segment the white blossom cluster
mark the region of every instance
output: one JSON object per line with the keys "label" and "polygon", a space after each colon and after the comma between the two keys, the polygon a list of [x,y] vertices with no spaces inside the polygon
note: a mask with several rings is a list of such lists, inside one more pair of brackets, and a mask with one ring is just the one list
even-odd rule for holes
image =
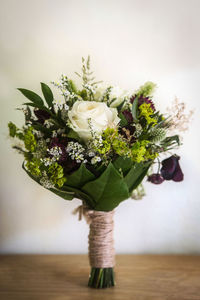
{"label": "white blossom cluster", "polygon": [[48,189],[50,188],[54,188],[54,185],[48,177],[46,172],[45,170],[42,174],[42,178],[40,179],[40,183],[43,187]]}
{"label": "white blossom cluster", "polygon": [[55,162],[50,158],[41,158],[40,160],[45,166],[49,166],[53,164]]}
{"label": "white blossom cluster", "polygon": [[47,149],[48,154],[49,154],[53,157],[49,158],[51,157],[40,158],[40,160],[45,166],[49,166],[56,162],[57,161],[59,161],[60,157],[62,154],[62,149],[60,147],[56,146],[54,147],[50,148],[52,149]]}
{"label": "white blossom cluster", "polygon": [[93,165],[101,161],[101,157],[97,156],[94,156],[91,160],[91,164],[93,164]]}
{"label": "white blossom cluster", "polygon": [[53,103],[55,111],[61,110],[63,109],[67,111],[69,110],[69,106],[66,104],[66,100],[63,98],[59,98],[61,99],[54,99]]}
{"label": "white blossom cluster", "polygon": [[82,162],[86,163],[87,161],[84,156],[85,150],[85,149],[82,145],[77,142],[76,142],[70,141],[72,142],[69,142],[66,148],[67,153],[68,153],[72,160],[76,160],[77,163],[81,163]]}
{"label": "white blossom cluster", "polygon": [[49,149],[47,149],[47,151],[52,157],[52,159],[54,162],[59,160],[61,155],[62,155],[62,149],[59,147],[57,146],[55,146]]}
{"label": "white blossom cluster", "polygon": [[76,160],[77,163],[82,163],[80,162],[87,163],[88,161],[87,157],[88,158],[91,159],[91,164],[93,164],[93,165],[101,161],[101,157],[98,156],[93,149],[88,149],[90,150],[86,152],[86,150],[82,145],[77,142],[70,141],[72,142],[69,142],[66,148],[66,150],[68,153],[72,160]]}

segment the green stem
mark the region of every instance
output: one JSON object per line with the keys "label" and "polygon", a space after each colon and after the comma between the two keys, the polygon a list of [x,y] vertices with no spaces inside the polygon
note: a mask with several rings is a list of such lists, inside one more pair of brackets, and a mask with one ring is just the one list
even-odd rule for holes
{"label": "green stem", "polygon": [[112,268],[98,268],[92,267],[91,270],[89,279],[88,286],[94,288],[106,288],[111,287],[115,285],[114,274],[114,269]]}

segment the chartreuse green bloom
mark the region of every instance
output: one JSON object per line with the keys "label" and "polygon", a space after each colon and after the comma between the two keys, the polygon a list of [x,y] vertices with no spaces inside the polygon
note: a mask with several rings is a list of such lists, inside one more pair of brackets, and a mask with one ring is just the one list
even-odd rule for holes
{"label": "chartreuse green bloom", "polygon": [[97,150],[100,154],[104,155],[106,154],[111,150],[112,150],[117,154],[120,156],[127,156],[129,152],[130,152],[126,142],[124,141],[122,136],[118,133],[117,129],[109,128],[108,128],[103,132],[102,139],[103,137],[101,148],[100,146]]}
{"label": "chartreuse green bloom", "polygon": [[146,149],[146,151],[145,156],[146,160],[154,160],[157,156],[158,158],[159,153],[158,155],[158,152],[152,152],[151,149]]}
{"label": "chartreuse green bloom", "polygon": [[8,124],[10,138],[11,136],[12,138],[16,137],[22,140],[24,139],[24,136],[22,132],[20,132],[20,128],[19,130],[16,125],[14,123],[10,122]]}
{"label": "chartreuse green bloom", "polygon": [[146,119],[147,123],[148,124],[154,123],[153,124],[154,127],[157,124],[157,120],[155,118],[151,117],[153,114],[154,113],[150,103],[144,103],[139,106],[140,115],[138,116],[143,117]]}
{"label": "chartreuse green bloom", "polygon": [[24,140],[25,148],[31,152],[34,152],[37,144],[35,137],[33,133],[33,128],[30,126],[25,132],[24,136]]}
{"label": "chartreuse green bloom", "polygon": [[154,160],[158,155],[158,153],[157,152],[153,153],[150,148],[149,150],[147,147],[147,146],[150,142],[148,140],[144,140],[142,141],[138,141],[133,144],[131,151],[131,157],[133,161],[138,163],[149,160]]}
{"label": "chartreuse green bloom", "polygon": [[152,82],[149,81],[147,82],[143,85],[136,91],[136,95],[139,96],[147,97],[152,95],[154,93],[156,86],[156,84]]}
{"label": "chartreuse green bloom", "polygon": [[132,147],[131,152],[132,160],[138,163],[139,163],[146,160],[145,156],[146,152],[146,145],[150,142],[145,140],[140,142],[139,141],[135,142]]}
{"label": "chartreuse green bloom", "polygon": [[28,160],[26,163],[26,167],[30,173],[34,176],[38,177],[41,176],[40,163],[41,165],[40,160],[33,158],[32,160]]}
{"label": "chartreuse green bloom", "polygon": [[11,122],[8,123],[9,133],[10,137],[15,137],[17,130],[17,128],[15,124]]}
{"label": "chartreuse green bloom", "polygon": [[59,187],[62,187],[66,180],[66,177],[65,179],[64,174],[62,166],[61,165],[60,166],[57,162],[49,166],[48,171],[48,172],[50,175],[50,179],[53,183]]}

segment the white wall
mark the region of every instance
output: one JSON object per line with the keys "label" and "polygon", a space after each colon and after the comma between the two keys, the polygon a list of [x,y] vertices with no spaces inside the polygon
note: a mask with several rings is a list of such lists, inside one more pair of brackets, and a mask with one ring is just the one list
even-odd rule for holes
{"label": "white wall", "polygon": [[20,127],[23,119],[21,113],[15,110],[24,100],[15,88],[20,87],[29,88],[39,92],[39,81],[48,83],[58,78],[63,72],[75,79],[74,72],[79,70],[82,56],[91,55],[93,65],[97,78],[127,89],[133,90],[147,80],[155,81],[159,88],[156,95],[157,107],[164,108],[177,96],[187,104],[188,109],[195,108],[194,120],[184,138],[184,144],[179,152],[181,156],[181,165],[185,174],[185,181],[181,183],[165,182],[160,187],[145,183],[147,195],[142,201],[127,200],[116,209],[115,226],[116,249],[118,253],[200,253],[200,202],[198,189],[200,169],[199,151],[200,147],[199,139],[200,65],[200,21],[199,16],[200,2],[192,0],[131,0],[112,0],[91,1],[59,0],[54,1],[36,0],[0,0],[0,41],[1,49],[0,62],[1,100],[0,119],[1,142],[0,205],[0,253],[86,253],[88,228],[84,221],[78,222],[77,217],[72,214],[72,210],[81,202],[77,200],[67,202],[45,190],[29,179],[21,168],[22,158],[11,149],[7,133],[7,122],[13,119]]}

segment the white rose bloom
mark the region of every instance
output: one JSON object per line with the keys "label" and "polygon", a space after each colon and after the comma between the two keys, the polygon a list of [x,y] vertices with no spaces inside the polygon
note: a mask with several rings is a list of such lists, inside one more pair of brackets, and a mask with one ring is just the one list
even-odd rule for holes
{"label": "white rose bloom", "polygon": [[127,91],[120,89],[122,88],[116,87],[112,87],[110,95],[110,99],[112,102],[112,99],[117,99],[113,101],[110,106],[113,107],[117,107],[122,103],[125,98],[129,97],[129,93]]}
{"label": "white rose bloom", "polygon": [[91,132],[88,120],[91,120],[91,124],[93,129],[97,134],[101,134],[103,130],[109,127],[114,129],[120,121],[116,108],[109,108],[106,104],[102,102],[88,101],[76,101],[71,109],[68,114],[71,124],[72,128],[82,139],[87,140],[91,139]]}

